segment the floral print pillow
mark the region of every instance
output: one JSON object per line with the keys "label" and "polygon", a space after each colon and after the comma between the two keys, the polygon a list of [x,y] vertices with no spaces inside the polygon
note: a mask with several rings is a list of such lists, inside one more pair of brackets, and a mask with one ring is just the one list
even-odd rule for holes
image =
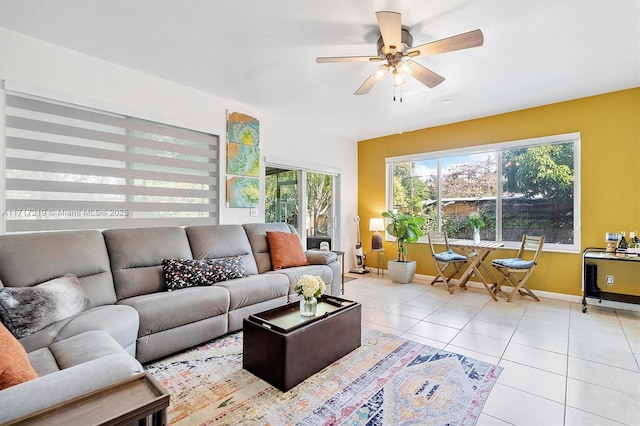
{"label": "floral print pillow", "polygon": [[169,291],[191,287],[200,286],[208,286],[223,281],[245,277],[246,273],[242,262],[240,256],[226,258],[197,260],[195,259],[163,259],[162,263],[166,284]]}

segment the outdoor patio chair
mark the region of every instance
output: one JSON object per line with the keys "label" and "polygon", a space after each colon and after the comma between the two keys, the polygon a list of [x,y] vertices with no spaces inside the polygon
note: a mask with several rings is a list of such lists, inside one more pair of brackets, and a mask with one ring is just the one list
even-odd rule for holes
{"label": "outdoor patio chair", "polygon": [[526,283],[528,279],[531,275],[536,265],[544,243],[544,236],[531,236],[524,234],[521,246],[515,258],[494,259],[491,264],[503,275],[502,280],[495,286],[494,291],[497,295],[501,290],[502,285],[509,285],[514,288],[508,295],[507,302],[511,302],[515,294],[518,293],[531,296],[535,301],[540,301],[538,297],[533,293]]}
{"label": "outdoor patio chair", "polygon": [[[445,283],[449,292],[453,285],[451,281],[467,261],[465,256],[450,249],[446,232],[441,232],[431,231],[427,233],[432,256],[437,270],[437,275],[430,284],[433,285],[441,281]],[[436,244],[445,246],[445,251],[437,252],[434,246]]]}

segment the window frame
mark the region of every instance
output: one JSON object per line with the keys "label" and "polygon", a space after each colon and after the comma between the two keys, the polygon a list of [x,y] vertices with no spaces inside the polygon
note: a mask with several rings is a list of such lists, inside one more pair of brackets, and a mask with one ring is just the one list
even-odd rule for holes
{"label": "window frame", "polygon": [[[580,253],[581,241],[580,231],[581,227],[581,213],[580,209],[581,187],[581,178],[580,155],[581,136],[580,132],[569,133],[540,137],[459,148],[412,154],[385,158],[386,205],[388,210],[394,209],[393,200],[393,163],[412,162],[430,160],[436,160],[438,165],[438,177],[441,176],[442,158],[460,155],[467,155],[484,154],[490,152],[496,152],[497,180],[496,203],[496,241],[502,242],[505,248],[518,249],[522,243],[513,241],[502,241],[502,205],[501,200],[503,191],[502,184],[502,156],[501,151],[510,149],[573,142],[573,160],[574,164],[573,175],[574,179],[573,188],[573,209],[574,215],[573,230],[574,238],[572,244],[545,243],[543,250],[551,252]],[[440,208],[438,210],[438,231],[441,227]],[[419,238],[418,243],[428,243],[426,236]],[[441,204],[441,191],[438,190],[437,205]],[[386,234],[386,241],[395,241],[393,237]],[[439,177],[438,186],[442,185]]]}

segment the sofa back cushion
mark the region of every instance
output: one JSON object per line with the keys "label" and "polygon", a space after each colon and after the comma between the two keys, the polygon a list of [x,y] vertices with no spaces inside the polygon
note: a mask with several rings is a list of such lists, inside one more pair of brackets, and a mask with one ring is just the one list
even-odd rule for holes
{"label": "sofa back cushion", "polygon": [[250,244],[257,266],[259,273],[262,273],[273,270],[266,231],[277,231],[282,232],[295,233],[294,228],[287,224],[282,222],[277,223],[254,223],[242,225],[244,228]]}
{"label": "sofa back cushion", "polygon": [[154,228],[112,229],[103,231],[104,236],[111,263],[117,298],[119,300],[140,295],[162,291],[166,291],[165,277],[162,267],[162,259],[193,259],[185,230],[180,227],[156,227]]}
{"label": "sofa back cushion", "polygon": [[205,260],[240,256],[246,275],[255,275],[259,273],[249,241],[242,225],[212,225],[210,226],[193,226],[185,228],[194,259]]}
{"label": "sofa back cushion", "polygon": [[0,288],[0,321],[18,338],[22,338],[32,334],[54,323],[89,309],[91,305],[84,289],[77,278],[71,274],[66,275],[44,283],[29,287],[8,287]]}
{"label": "sofa back cushion", "polygon": [[21,287],[32,286],[69,274],[76,275],[85,290],[93,306],[98,306],[115,303],[116,297],[106,246],[101,232],[92,230],[80,230],[80,231],[46,232],[23,234],[0,235],[0,279],[5,287]]}

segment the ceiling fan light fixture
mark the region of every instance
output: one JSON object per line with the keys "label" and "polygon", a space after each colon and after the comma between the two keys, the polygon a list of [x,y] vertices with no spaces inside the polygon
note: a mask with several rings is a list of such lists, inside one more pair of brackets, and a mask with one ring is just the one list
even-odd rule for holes
{"label": "ceiling fan light fixture", "polygon": [[389,66],[386,64],[380,66],[374,71],[373,75],[377,82],[379,82],[383,81],[388,74],[389,72]]}
{"label": "ceiling fan light fixture", "polygon": [[399,73],[403,75],[405,78],[411,75],[412,73],[412,67],[410,63],[406,61],[400,61],[396,66],[397,69]]}
{"label": "ceiling fan light fixture", "polygon": [[394,86],[398,87],[404,85],[406,81],[406,79],[404,75],[396,69],[394,69],[393,74],[393,78]]}

